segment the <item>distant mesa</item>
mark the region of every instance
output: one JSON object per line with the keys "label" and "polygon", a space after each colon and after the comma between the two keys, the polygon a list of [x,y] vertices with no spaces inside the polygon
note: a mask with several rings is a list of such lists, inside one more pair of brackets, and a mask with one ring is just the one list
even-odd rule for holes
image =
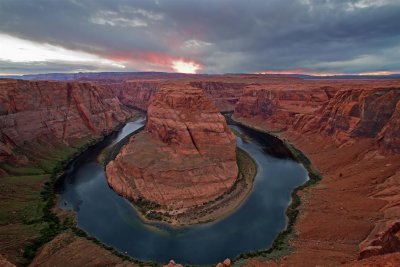
{"label": "distant mesa", "polygon": [[131,137],[129,141],[120,151],[116,158],[106,166],[107,179],[110,186],[118,193],[124,196],[136,204],[143,213],[149,218],[160,216],[160,214],[175,215],[182,213],[189,209],[213,200],[230,190],[238,177],[238,168],[236,160],[236,140],[223,117],[201,89],[194,88],[187,84],[173,84],[164,86],[152,97],[148,109],[146,126],[144,131]]}

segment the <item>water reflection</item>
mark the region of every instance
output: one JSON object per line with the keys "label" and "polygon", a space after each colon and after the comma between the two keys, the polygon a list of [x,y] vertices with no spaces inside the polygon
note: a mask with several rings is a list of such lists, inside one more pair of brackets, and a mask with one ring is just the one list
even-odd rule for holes
{"label": "water reflection", "polygon": [[230,126],[241,133],[246,141],[238,137],[237,145],[249,153],[255,160],[259,167],[252,193],[238,210],[225,218],[216,222],[179,229],[174,229],[164,225],[160,226],[146,224],[141,221],[128,201],[116,194],[107,184],[103,167],[96,162],[97,155],[106,147],[119,141],[128,134],[143,126],[146,119],[142,118],[134,122],[129,123],[118,133],[81,156],[70,167],[69,173],[63,178],[58,187],[60,195],[59,205],[64,209],[76,211],[78,226],[108,245],[139,259],[166,262],[172,259],[180,263],[199,264],[208,264],[220,261],[228,257],[232,258],[243,252],[256,250],[269,247],[279,232],[285,228],[286,224],[285,210],[289,203],[292,190],[306,181],[307,173],[303,166],[287,157],[284,147],[278,142],[268,140],[253,131],[237,126]]}

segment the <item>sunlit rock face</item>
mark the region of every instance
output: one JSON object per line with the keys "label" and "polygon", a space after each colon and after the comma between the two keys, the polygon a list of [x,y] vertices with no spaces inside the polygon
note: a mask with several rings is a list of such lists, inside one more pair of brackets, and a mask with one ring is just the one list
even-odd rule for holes
{"label": "sunlit rock face", "polygon": [[129,143],[123,147],[115,159],[107,165],[106,170],[108,182],[113,189],[120,194],[132,200],[145,199],[159,204],[170,210],[183,209],[201,204],[214,199],[228,191],[234,185],[238,172],[236,160],[236,144],[235,137],[227,125],[224,118],[211,101],[207,98],[202,90],[193,88],[188,85],[169,85],[162,88],[153,96],[148,109],[148,116],[145,131],[130,138]]}
{"label": "sunlit rock face", "polygon": [[386,153],[400,153],[400,140],[398,130],[400,123],[400,87],[377,87],[373,85],[364,84],[353,86],[355,88],[341,89],[342,86],[332,87],[323,86],[319,88],[307,89],[298,88],[290,89],[271,89],[260,87],[247,87],[235,107],[234,117],[256,122],[271,131],[292,131],[304,133],[317,133],[331,136],[339,145],[352,142],[356,139],[365,138],[374,138],[382,151]]}
{"label": "sunlit rock face", "polygon": [[297,88],[291,89],[291,87],[285,88],[270,88],[262,86],[249,86],[243,93],[235,107],[234,117],[239,118],[248,119],[260,123],[266,128],[272,131],[282,131],[287,130],[292,127],[298,117],[304,114],[312,114],[324,105],[336,92],[336,88],[324,87],[310,89],[306,88]]}
{"label": "sunlit rock face", "polygon": [[400,140],[398,132],[400,124],[400,88],[396,87],[391,88],[375,88],[355,89],[341,90],[322,108],[313,114],[299,117],[295,123],[295,128],[304,132],[318,132],[334,136],[335,140],[340,144],[351,142],[355,139],[360,138],[374,138],[382,151],[386,153],[400,153]]}

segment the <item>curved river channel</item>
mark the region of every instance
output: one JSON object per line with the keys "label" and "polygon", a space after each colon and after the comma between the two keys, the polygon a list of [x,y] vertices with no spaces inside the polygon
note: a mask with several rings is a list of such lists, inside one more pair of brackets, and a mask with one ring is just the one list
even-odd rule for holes
{"label": "curved river channel", "polygon": [[176,229],[163,225],[145,224],[139,217],[128,201],[116,194],[107,184],[103,166],[97,162],[97,158],[103,149],[110,145],[118,142],[124,137],[144,125],[146,119],[142,118],[134,122],[127,123],[122,130],[108,137],[103,141],[86,151],[69,164],[64,175],[57,183],[56,190],[59,195],[59,207],[76,212],[78,226],[90,235],[95,237],[102,242],[137,259],[164,262],[174,258],[175,262],[199,265],[216,263],[228,257],[233,258],[241,253],[251,251],[268,248],[280,231],[286,227],[287,219],[285,215],[285,211],[290,201],[291,192],[308,179],[308,173],[302,165],[291,159],[285,147],[280,143],[245,127],[231,125],[230,127],[241,133],[241,137],[237,137],[237,145],[249,153],[259,166],[252,191],[244,203],[232,214],[216,222]]}

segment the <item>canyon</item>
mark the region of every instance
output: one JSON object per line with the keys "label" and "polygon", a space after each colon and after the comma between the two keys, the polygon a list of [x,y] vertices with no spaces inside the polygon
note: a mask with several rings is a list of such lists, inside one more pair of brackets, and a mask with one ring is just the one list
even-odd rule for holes
{"label": "canyon", "polygon": [[[258,75],[224,75],[208,77],[189,75],[167,77],[150,75],[145,78],[139,75],[119,77],[118,76],[72,77],[70,81],[26,81],[0,78],[0,161],[1,201],[0,253],[10,262],[20,265],[25,246],[38,238],[38,232],[32,229],[41,227],[39,223],[44,203],[40,201],[40,192],[58,163],[77,153],[83,147],[100,139],[137,114],[137,110],[148,111],[148,122],[143,133],[133,137],[107,169],[111,177],[124,174],[119,169],[124,157],[132,157],[139,139],[154,142],[153,151],[172,153],[160,170],[172,165],[185,166],[180,156],[189,156],[205,165],[198,177],[210,179],[198,192],[183,193],[185,186],[190,186],[194,181],[185,181],[182,190],[173,190],[166,184],[156,182],[169,194],[167,199],[160,198],[160,194],[144,189],[149,181],[142,180],[140,192],[148,194],[146,198],[162,204],[171,203],[173,209],[197,205],[226,191],[236,179],[233,135],[226,128],[226,124],[219,112],[234,111],[232,119],[247,126],[276,135],[295,146],[305,153],[322,176],[320,182],[299,192],[301,202],[298,219],[294,227],[295,233],[288,241],[294,252],[274,260],[250,259],[245,263],[254,266],[335,266],[345,264],[352,266],[393,262],[399,259],[400,171],[400,81],[395,79],[302,79],[298,77]],[[79,243],[82,251],[92,251],[98,260],[112,264],[123,264],[120,258],[107,261],[106,250],[87,239],[75,237],[73,233],[64,232],[42,247],[33,263],[36,267],[45,265],[43,259],[56,264],[73,255],[85,262],[85,253],[76,253],[80,250],[69,244]],[[210,119],[210,125],[196,124],[187,110],[178,115],[173,111],[182,109],[190,100],[180,101],[191,92],[202,100],[206,94],[213,101],[191,101],[205,106],[197,107],[204,121]],[[136,195],[110,177],[109,181],[117,192],[132,200]],[[164,88],[172,82],[179,91],[169,98]],[[211,186],[213,181],[223,174],[227,177],[223,187]],[[172,180],[174,185],[182,181],[182,177],[166,171],[166,178],[181,177]],[[185,123],[196,126],[193,134],[181,125]],[[225,153],[209,146],[220,141]],[[153,155],[141,153],[143,165]],[[217,159],[220,167],[212,169],[209,163]],[[198,125],[208,133],[203,135],[196,131]],[[209,162],[200,160],[200,154],[209,156]],[[128,166],[134,172],[140,174],[139,168]],[[187,86],[196,88],[186,92]],[[59,248],[60,241],[66,248]],[[206,171],[216,176],[205,175]],[[53,76],[42,76],[47,80]]]}
{"label": "canyon", "polygon": [[[46,149],[53,150],[62,149],[62,147],[78,147],[91,140],[96,139],[109,133],[116,127],[127,120],[132,114],[132,110],[122,105],[119,100],[109,88],[100,88],[88,83],[40,81],[2,80],[0,84],[0,99],[1,103],[0,118],[1,137],[0,142],[0,159],[2,163],[16,166],[25,165],[29,163],[37,163],[42,158],[40,152],[45,153]],[[1,171],[5,173],[13,171],[3,166]]]}
{"label": "canyon", "polygon": [[[400,209],[398,195],[400,191],[399,176],[398,123],[400,95],[400,86],[389,82],[386,86],[366,84],[353,85],[351,89],[338,88],[335,93],[325,88],[315,89],[299,99],[301,91],[295,89],[287,92],[259,87],[247,89],[236,106],[233,118],[240,122],[263,131],[271,132],[292,143],[306,153],[323,177],[322,181],[315,186],[301,192],[301,200],[306,203],[300,207],[300,218],[295,228],[297,236],[292,243],[295,248],[295,252],[286,257],[268,264],[290,266],[294,264],[298,266],[323,265],[335,265],[355,261],[354,254],[359,259],[365,259],[361,265],[368,263],[368,258],[374,256],[373,263],[379,265],[379,255],[399,251],[399,237],[398,221]],[[396,260],[398,255],[390,254],[382,258],[382,262]],[[267,264],[252,261],[250,265]]]}
{"label": "canyon", "polygon": [[114,160],[109,163],[106,168],[107,178],[110,185],[115,191],[131,200],[136,204],[149,202],[152,207],[144,214],[149,218],[158,214],[164,216],[178,218],[184,213],[189,211],[194,212],[190,208],[202,205],[215,199],[230,190],[234,184],[238,175],[238,169],[236,161],[236,140],[234,135],[228,127],[223,117],[202,90],[194,88],[187,84],[179,85],[165,85],[153,96],[148,107],[145,131],[130,138],[129,142],[124,146]]}

